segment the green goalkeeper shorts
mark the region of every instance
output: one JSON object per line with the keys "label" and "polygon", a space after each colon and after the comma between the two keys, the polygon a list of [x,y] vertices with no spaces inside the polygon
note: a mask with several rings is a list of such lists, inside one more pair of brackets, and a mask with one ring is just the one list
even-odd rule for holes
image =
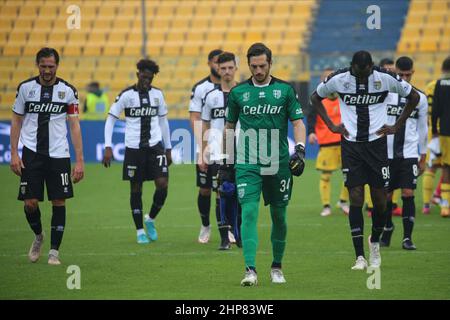
{"label": "green goalkeeper shorts", "polygon": [[276,174],[268,175],[261,175],[261,167],[256,165],[236,165],[236,178],[238,199],[240,203],[253,202],[259,202],[261,192],[262,190],[264,201],[264,205],[287,206],[290,199],[293,182],[291,173],[287,164],[280,167]]}

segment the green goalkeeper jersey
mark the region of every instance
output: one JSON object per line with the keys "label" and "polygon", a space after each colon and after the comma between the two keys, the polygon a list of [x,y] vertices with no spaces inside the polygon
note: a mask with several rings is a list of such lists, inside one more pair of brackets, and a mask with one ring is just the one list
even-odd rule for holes
{"label": "green goalkeeper jersey", "polygon": [[303,113],[294,88],[289,83],[273,77],[268,85],[262,86],[255,86],[251,78],[246,81],[241,83],[232,89],[228,97],[226,113],[226,121],[233,123],[240,122],[240,127],[236,154],[237,156],[236,162],[237,166],[245,164],[255,164],[261,166],[270,166],[273,162],[283,164],[289,162],[288,131],[288,120],[294,121],[303,118]]}

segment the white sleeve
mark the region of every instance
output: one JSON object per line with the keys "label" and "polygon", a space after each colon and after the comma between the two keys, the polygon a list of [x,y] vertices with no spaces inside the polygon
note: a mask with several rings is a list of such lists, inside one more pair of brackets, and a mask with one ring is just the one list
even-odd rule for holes
{"label": "white sleeve", "polygon": [[337,92],[336,87],[336,82],[337,78],[336,77],[332,77],[332,78],[327,79],[319,84],[316,90],[317,94],[322,98],[325,98],[333,93]]}
{"label": "white sleeve", "polygon": [[116,117],[110,114],[107,117],[105,125],[104,133],[105,143],[105,147],[111,147],[112,145],[112,138],[114,126],[117,119]]}
{"label": "white sleeve", "polygon": [[170,134],[170,129],[168,121],[167,116],[160,116],[159,119],[159,124],[161,131],[164,145],[166,150],[168,149],[172,149]]}
{"label": "white sleeve", "polygon": [[201,115],[201,119],[204,121],[211,121],[211,107],[208,102],[208,98],[205,99],[204,107],[202,109]]}
{"label": "white sleeve", "polygon": [[191,98],[189,108],[189,112],[197,112],[201,113],[203,105],[203,97],[199,86],[198,86],[192,91]]}
{"label": "white sleeve", "polygon": [[427,150],[428,128],[427,118],[428,114],[428,106],[427,97],[423,94],[419,93],[420,95],[419,107],[418,122],[419,145],[419,151],[421,155],[426,154]]}
{"label": "white sleeve", "polygon": [[158,115],[161,117],[166,116],[168,114],[168,110],[167,105],[165,101],[163,93],[161,91],[160,99],[160,103],[158,111]]}
{"label": "white sleeve", "polygon": [[109,114],[113,116],[118,119],[120,116],[120,115],[126,106],[126,93],[123,93],[118,96],[117,97],[115,101],[111,106],[109,112]]}
{"label": "white sleeve", "polygon": [[383,73],[388,84],[388,89],[390,92],[394,92],[398,93],[401,97],[406,97],[411,93],[412,87],[409,83],[403,80],[397,75]]}
{"label": "white sleeve", "polygon": [[24,85],[20,85],[17,90],[15,102],[12,109],[14,113],[18,114],[19,115],[24,115],[25,113],[25,98],[26,94],[25,91],[25,87]]}

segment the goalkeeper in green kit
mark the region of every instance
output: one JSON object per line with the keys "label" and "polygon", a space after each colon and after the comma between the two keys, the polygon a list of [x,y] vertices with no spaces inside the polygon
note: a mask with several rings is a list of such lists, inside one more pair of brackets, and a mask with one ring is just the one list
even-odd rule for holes
{"label": "goalkeeper in green kit", "polygon": [[[294,88],[289,84],[270,75],[272,60],[271,50],[261,43],[255,43],[248,49],[247,58],[252,77],[236,86],[230,91],[226,106],[226,124],[223,145],[225,160],[219,170],[219,183],[228,182],[236,183],[238,199],[242,208],[241,236],[246,269],[244,278],[241,282],[242,286],[257,286],[256,255],[258,243],[257,224],[260,196],[262,191],[265,205],[269,204],[272,221],[271,239],[273,252],[273,260],[270,273],[272,283],[285,283],[286,281],[282,272],[282,260],[285,250],[287,229],[286,210],[291,194],[293,181],[292,175],[300,176],[304,170],[305,144],[305,127],[302,121],[303,113]],[[288,121],[292,121],[295,143],[295,153],[289,158],[288,138]],[[234,146],[235,129],[238,121],[240,125],[237,136],[236,153]]]}

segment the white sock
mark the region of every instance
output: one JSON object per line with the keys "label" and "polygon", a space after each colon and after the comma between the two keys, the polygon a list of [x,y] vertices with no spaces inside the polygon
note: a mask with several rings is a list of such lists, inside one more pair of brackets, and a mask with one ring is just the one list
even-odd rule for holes
{"label": "white sock", "polygon": [[146,215],[145,218],[145,220],[150,222],[154,222],[154,219],[150,218],[149,215]]}
{"label": "white sock", "polygon": [[145,235],[145,230],[143,229],[138,229],[137,232],[137,236],[144,235]]}

